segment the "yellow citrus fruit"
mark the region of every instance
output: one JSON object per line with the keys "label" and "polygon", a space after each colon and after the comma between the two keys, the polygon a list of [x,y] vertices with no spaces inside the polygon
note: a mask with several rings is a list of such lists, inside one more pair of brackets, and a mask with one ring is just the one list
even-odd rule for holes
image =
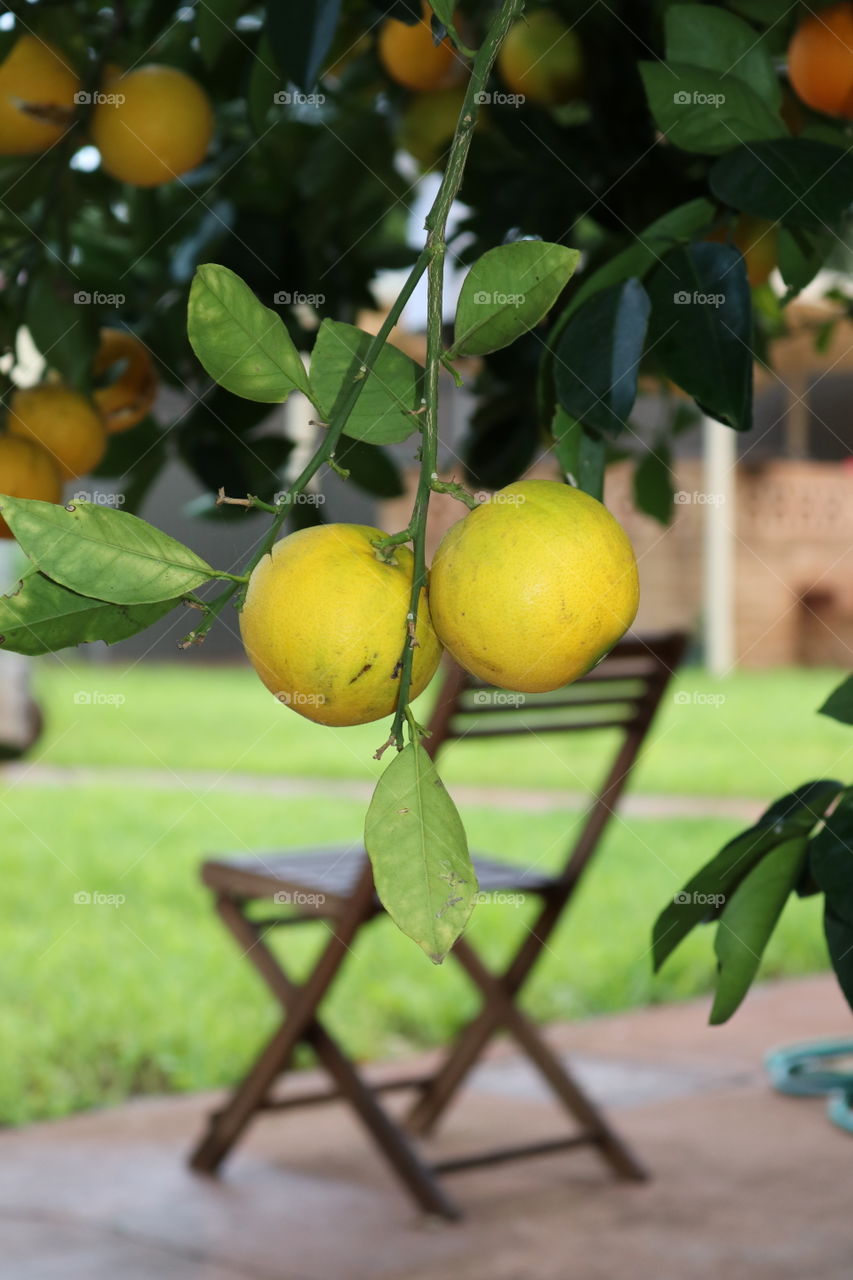
{"label": "yellow citrus fruit", "polygon": [[498,69],[503,80],[510,90],[541,106],[553,106],[566,103],[579,96],[583,81],[583,53],[577,36],[552,9],[538,9],[516,22],[507,34],[498,55]]}
{"label": "yellow citrus fruit", "polygon": [[79,79],[66,59],[54,46],[31,35],[23,35],[16,42],[0,67],[0,155],[21,155],[42,152],[58,140],[66,130],[75,107],[75,95],[80,87]]}
{"label": "yellow citrus fruit", "polygon": [[[346,726],[371,722],[394,711],[399,689],[399,661],[404,647],[414,562],[408,547],[394,547],[387,562],[380,558],[373,541],[387,536],[369,526],[329,524],[296,531],[277,543],[252,572],[239,620],[245,651],[264,684],[286,705],[311,720],[330,726]],[[426,592],[420,599],[413,663],[412,697],[423,691],[436,669],[442,650],[430,621]]]}
{"label": "yellow citrus fruit", "polygon": [[404,87],[418,91],[435,91],[452,86],[467,74],[464,64],[448,38],[435,45],[430,23],[431,8],[424,3],[422,20],[412,26],[391,17],[383,23],[378,36],[378,53],[380,61],[390,78]]}
{"label": "yellow citrus fruit", "polygon": [[129,331],[105,328],[100,332],[100,343],[93,365],[93,375],[98,379],[111,372],[117,374],[112,382],[95,390],[92,397],[110,434],[120,433],[138,424],[150,410],[156,398],[158,387],[158,376],[153,360],[147,347]]}
{"label": "yellow citrus fruit", "polygon": [[[398,137],[399,145],[414,157],[424,172],[428,172],[440,166],[443,155],[447,151],[454,134],[466,92],[465,87],[461,86],[413,96],[402,115]],[[478,125],[482,118],[481,114],[478,118]]]}
{"label": "yellow citrus fruit", "polygon": [[53,458],[63,479],[68,479],[89,473],[102,460],[106,447],[106,430],[101,417],[88,399],[80,393],[60,385],[44,385],[16,391],[11,398],[8,422],[9,431],[14,435],[36,441]]}
{"label": "yellow citrus fruit", "polygon": [[708,240],[718,242],[730,242],[736,247],[744,258],[749,284],[753,288],[766,283],[778,263],[778,232],[776,223],[750,215],[741,214],[732,228],[719,228],[706,235]]}
{"label": "yellow citrus fruit", "polygon": [[815,110],[846,119],[853,119],[853,3],[844,2],[825,7],[807,16],[796,29],[788,48],[788,78],[800,99]]}
{"label": "yellow citrus fruit", "polygon": [[[13,497],[33,499],[56,503],[62,500],[62,482],[58,467],[46,451],[33,441],[7,434],[0,436],[0,493]],[[4,520],[0,517],[0,538],[9,539],[13,534]]]}
{"label": "yellow citrus fruit", "polygon": [[104,170],[115,178],[135,186],[150,187],[161,185],[196,167],[204,158],[213,135],[214,119],[211,104],[205,92],[193,78],[173,67],[150,64],[122,75],[109,77],[105,82],[106,100],[95,107],[92,122],[92,140],[100,152]]}
{"label": "yellow citrus fruit", "polygon": [[525,692],[551,691],[580,677],[606,654],[634,621],[639,601],[638,573],[632,547],[622,527],[600,502],[577,489],[549,480],[527,480],[510,485],[449,529],[435,553],[430,578],[430,607],[433,624],[442,643],[463,667],[478,677],[503,688]]}

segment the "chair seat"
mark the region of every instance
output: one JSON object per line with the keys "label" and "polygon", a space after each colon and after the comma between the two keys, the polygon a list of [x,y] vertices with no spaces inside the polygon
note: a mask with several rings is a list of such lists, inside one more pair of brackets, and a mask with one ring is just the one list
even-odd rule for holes
{"label": "chair seat", "polygon": [[[339,910],[353,893],[366,856],[365,849],[351,846],[329,847],[233,857],[228,856],[209,859],[203,865],[200,878],[212,889],[241,899],[278,897],[283,905],[291,905],[310,914],[324,915]],[[474,853],[473,861],[481,894],[545,893],[555,881],[543,872]]]}

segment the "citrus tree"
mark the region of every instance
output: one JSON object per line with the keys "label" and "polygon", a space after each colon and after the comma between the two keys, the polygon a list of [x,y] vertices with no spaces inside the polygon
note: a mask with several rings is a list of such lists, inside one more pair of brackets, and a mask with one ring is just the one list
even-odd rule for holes
{"label": "citrus tree", "polygon": [[[681,390],[701,411],[742,432],[751,429],[753,365],[784,325],[784,307],[840,246],[853,188],[848,138],[850,55],[844,3],[814,22],[780,0],[620,5],[472,3],[269,2],[53,4],[11,6],[0,74],[0,153],[5,154],[3,335],[9,411],[0,447],[0,515],[31,563],[17,590],[1,602],[0,629],[6,647],[35,654],[90,640],[120,641],[179,607],[194,611],[184,644],[199,643],[226,608],[238,607],[245,647],[262,680],[295,712],[337,726],[393,716],[384,750],[394,749],[367,816],[366,843],[388,913],[438,961],[465,926],[477,890],[461,822],[423,747],[409,701],[433,674],[443,644],[472,671],[506,688],[547,691],[587,671],[630,625],[637,607],[636,567],[625,535],[599,502],[607,459],[634,453],[637,503],[665,522],[671,506],[671,441],[690,419]],[[167,459],[177,453],[211,493],[208,517],[266,520],[238,571],[216,568],[132,513]],[[331,467],[378,495],[399,490],[386,445],[415,439],[421,469],[411,519],[401,532],[318,524],[317,509],[298,501],[316,475]],[[466,356],[481,361],[464,477],[448,481],[437,474],[439,377]],[[288,471],[292,442],[261,430],[270,408],[298,390],[310,400],[317,420],[317,450],[295,478]],[[441,175],[420,249],[407,243],[405,146],[416,166]],[[123,479],[126,510],[56,500],[62,479],[94,469]],[[640,446],[629,424],[641,373],[655,379],[673,408],[652,447]],[[425,366],[387,342],[421,278],[429,286]],[[375,336],[353,324],[379,269],[404,266],[410,273]],[[450,492],[471,510],[441,546],[428,579],[424,539],[431,493]],[[170,424],[148,417],[156,375],[188,394],[191,408]],[[450,256],[466,267],[451,334],[444,332],[444,270]],[[45,359],[40,385],[17,387],[24,327]],[[547,448],[570,483],[511,481]],[[828,39],[833,56],[832,91],[817,69]],[[503,490],[482,507],[466,482]],[[787,290],[782,298],[767,283],[776,263]],[[459,199],[465,212],[448,239],[448,220]],[[280,539],[285,522],[317,525]]]}

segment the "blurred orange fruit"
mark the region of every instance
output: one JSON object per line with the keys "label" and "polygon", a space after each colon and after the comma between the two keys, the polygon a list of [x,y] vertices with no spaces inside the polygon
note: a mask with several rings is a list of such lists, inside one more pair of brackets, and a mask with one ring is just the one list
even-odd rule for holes
{"label": "blurred orange fruit", "polygon": [[[0,492],[9,496],[58,503],[62,496],[62,482],[58,467],[48,453],[34,441],[9,434],[0,436]],[[0,517],[0,538],[9,539],[14,536],[5,521]]]}

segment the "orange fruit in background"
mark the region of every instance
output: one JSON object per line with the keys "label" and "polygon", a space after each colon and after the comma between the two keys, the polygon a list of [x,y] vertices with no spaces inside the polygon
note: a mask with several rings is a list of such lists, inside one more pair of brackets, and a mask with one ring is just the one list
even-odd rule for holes
{"label": "orange fruit in background", "polygon": [[378,36],[378,56],[389,77],[401,86],[417,91],[433,91],[451,87],[467,74],[467,68],[447,36],[436,46],[433,37],[430,21],[432,10],[424,3],[422,20],[412,26],[393,18],[385,19]]}
{"label": "orange fruit in background", "polygon": [[788,78],[800,99],[815,110],[846,119],[853,119],[853,3],[844,2],[820,9],[806,17],[797,28],[788,47]]}
{"label": "orange fruit in background", "polygon": [[206,93],[193,78],[176,68],[151,64],[123,74],[107,76],[103,93],[116,100],[100,102],[95,108],[92,119],[92,140],[100,152],[104,170],[118,180],[140,187],[153,187],[166,183],[198,166],[206,155],[214,130],[213,110]]}
{"label": "orange fruit in background", "polygon": [[110,434],[120,433],[138,424],[150,410],[156,398],[159,381],[154,362],[146,346],[129,331],[106,328],[100,332],[100,343],[93,365],[93,374],[97,380],[110,371],[118,373],[112,382],[96,389],[92,397]]}
{"label": "orange fruit in background", "polygon": [[[371,722],[394,712],[399,691],[399,662],[404,646],[413,575],[413,554],[405,545],[392,548],[387,562],[381,558],[372,542],[385,536],[375,528],[346,524],[328,524],[299,530],[278,541],[252,572],[240,616],[240,630],[246,653],[263,683],[285,705],[312,721],[331,726],[347,726]],[[413,653],[412,698],[425,688],[437,667],[442,650],[431,623],[425,591],[418,608],[417,643]]]}
{"label": "orange fruit in background", "polygon": [[430,575],[430,612],[437,637],[459,663],[476,676],[504,689],[541,693],[556,689],[582,676],[613,647],[633,622],[639,603],[638,571],[631,543],[619,523],[601,503],[578,489],[550,480],[525,480],[506,487],[448,529],[435,554]]}
{"label": "orange fruit in background", "polygon": [[[34,441],[9,434],[0,436],[0,492],[9,496],[58,503],[62,497],[62,481],[58,467],[48,453]],[[14,536],[5,521],[0,516],[0,538],[10,539]]]}
{"label": "orange fruit in background", "polygon": [[106,429],[100,416],[90,401],[80,393],[60,385],[51,384],[16,390],[10,402],[8,429],[12,435],[34,441],[50,455],[63,479],[71,479],[88,473],[102,460],[106,447]]}
{"label": "orange fruit in background", "polygon": [[579,39],[558,14],[551,9],[538,9],[516,22],[509,31],[499,51],[497,62],[499,72],[508,89],[539,105],[552,106],[563,104],[579,97],[583,82],[583,54]]}
{"label": "orange fruit in background", "polygon": [[707,235],[706,240],[722,243],[732,243],[744,257],[750,287],[755,288],[766,282],[778,264],[778,227],[773,222],[747,214],[741,214],[732,228],[718,228]]}
{"label": "orange fruit in background", "polygon": [[42,152],[63,136],[75,107],[75,95],[80,87],[80,80],[63,54],[52,45],[26,33],[18,39],[0,66],[0,155],[22,155]]}

